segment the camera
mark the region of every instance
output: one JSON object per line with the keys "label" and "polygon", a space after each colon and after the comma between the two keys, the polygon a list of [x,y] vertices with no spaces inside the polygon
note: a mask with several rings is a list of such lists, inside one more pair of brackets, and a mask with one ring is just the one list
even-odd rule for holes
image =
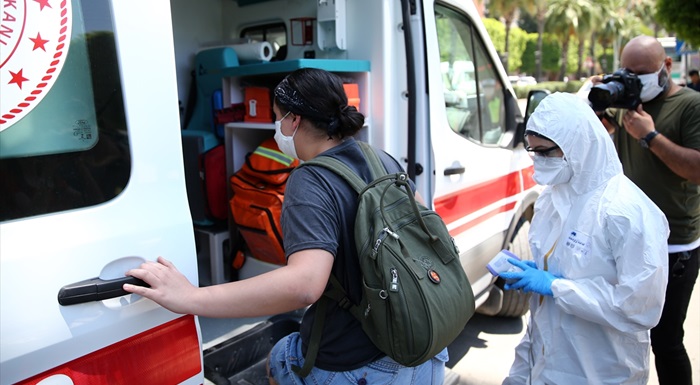
{"label": "camera", "polygon": [[641,102],[640,97],[642,86],[641,82],[638,77],[627,69],[623,68],[616,71],[611,75],[604,76],[601,84],[592,87],[589,93],[588,98],[594,111],[601,111],[609,107],[629,109],[636,109]]}

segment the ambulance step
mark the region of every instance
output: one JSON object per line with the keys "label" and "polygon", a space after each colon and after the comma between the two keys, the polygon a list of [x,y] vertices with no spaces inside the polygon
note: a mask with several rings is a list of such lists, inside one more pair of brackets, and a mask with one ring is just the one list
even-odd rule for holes
{"label": "ambulance step", "polygon": [[300,318],[297,314],[285,314],[273,317],[266,321],[262,322],[251,329],[226,341],[206,349],[203,353],[204,359],[204,372],[206,380],[217,385],[241,384],[250,385],[269,385],[265,367],[267,357],[274,344],[286,335],[299,330]]}

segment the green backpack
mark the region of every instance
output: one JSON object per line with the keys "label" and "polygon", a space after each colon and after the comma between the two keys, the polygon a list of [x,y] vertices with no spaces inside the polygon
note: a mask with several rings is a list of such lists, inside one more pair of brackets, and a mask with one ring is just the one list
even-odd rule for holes
{"label": "green backpack", "polygon": [[368,185],[347,166],[336,159],[324,155],[303,163],[298,167],[313,165],[327,168],[345,179],[358,193],[358,204],[354,233],[359,262],[364,282],[363,297],[358,305],[350,301],[338,279],[331,274],[331,286],[319,301],[304,367],[293,369],[303,378],[311,371],[319,348],[327,301],[333,300],[352,313],[360,322],[365,333],[382,352],[404,366],[416,366],[428,361],[453,341],[462,331],[475,310],[473,293],[466,275],[460,263],[458,250],[443,221],[437,214],[416,202],[406,173],[387,174],[379,156],[367,143],[358,142],[372,170],[373,181]]}

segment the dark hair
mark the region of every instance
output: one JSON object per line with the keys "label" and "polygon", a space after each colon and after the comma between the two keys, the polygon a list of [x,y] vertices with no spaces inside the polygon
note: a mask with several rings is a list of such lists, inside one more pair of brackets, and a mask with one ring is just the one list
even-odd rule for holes
{"label": "dark hair", "polygon": [[546,136],[534,131],[528,129],[528,130],[525,131],[524,136],[529,136],[529,135],[541,138],[542,139],[554,142],[554,141]]}
{"label": "dark hair", "polygon": [[690,70],[688,74],[690,75],[688,76],[694,76],[699,75],[699,74],[698,70],[694,69],[692,70]]}
{"label": "dark hair", "polygon": [[347,96],[344,90],[342,81],[340,77],[324,70],[311,68],[302,68],[291,73],[282,80],[274,90],[274,101],[283,113],[290,111],[295,114],[300,115],[311,122],[313,126],[323,131],[330,138],[336,136],[340,138],[355,135],[363,126],[365,117],[353,106],[349,106]]}

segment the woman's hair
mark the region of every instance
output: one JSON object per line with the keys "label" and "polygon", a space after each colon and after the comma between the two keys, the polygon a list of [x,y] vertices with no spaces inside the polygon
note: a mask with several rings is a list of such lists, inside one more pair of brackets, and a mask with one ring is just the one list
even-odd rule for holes
{"label": "woman's hair", "polygon": [[349,106],[347,96],[344,90],[342,80],[336,75],[324,70],[309,68],[303,68],[295,71],[285,77],[274,90],[275,103],[280,109],[282,113],[291,112],[301,116],[306,119],[316,128],[323,131],[329,138],[336,137],[341,138],[354,135],[360,130],[364,123],[364,116],[353,106]]}
{"label": "woman's hair", "polygon": [[529,129],[525,131],[524,136],[529,136],[529,135],[541,138],[542,139],[554,142],[554,141],[546,136],[539,133],[535,131]]}

